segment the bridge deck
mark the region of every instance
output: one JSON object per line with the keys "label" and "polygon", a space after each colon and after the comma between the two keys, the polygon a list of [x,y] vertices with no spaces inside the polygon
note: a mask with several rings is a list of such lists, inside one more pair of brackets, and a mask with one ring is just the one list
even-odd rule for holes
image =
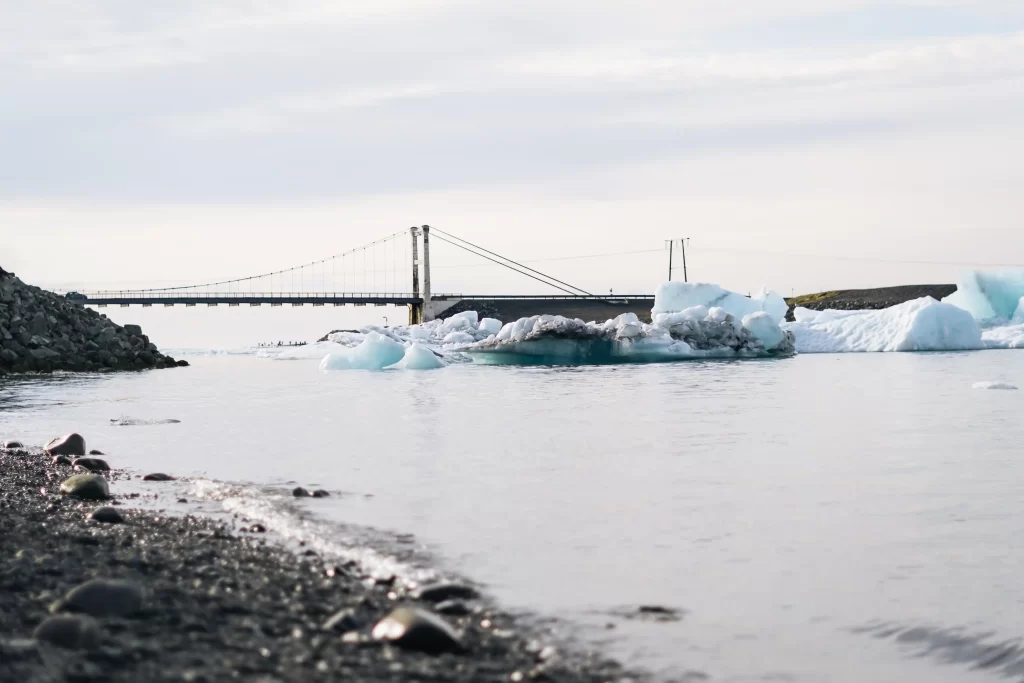
{"label": "bridge deck", "polygon": [[[291,293],[202,292],[198,293],[151,292],[96,292],[81,294],[70,299],[82,305],[98,306],[117,305],[123,306],[138,305],[148,306],[157,305],[171,306],[178,305],[194,306],[200,304],[212,306],[219,305],[306,305],[415,305],[424,303],[422,297],[409,293],[331,293],[327,292]],[[469,295],[440,293],[432,296],[433,300],[453,300],[472,301],[476,300],[541,301],[601,301],[609,303],[639,302],[652,300],[654,296],[644,295],[619,296],[615,295],[585,296],[557,295]]]}

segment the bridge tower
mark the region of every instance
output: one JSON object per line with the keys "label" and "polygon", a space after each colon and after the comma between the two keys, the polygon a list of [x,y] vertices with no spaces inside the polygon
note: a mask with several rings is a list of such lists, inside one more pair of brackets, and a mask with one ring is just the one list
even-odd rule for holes
{"label": "bridge tower", "polygon": [[[412,278],[413,298],[420,298],[419,258],[418,239],[419,229],[414,225],[410,230],[412,252]],[[414,303],[409,305],[409,325],[418,324],[423,322],[423,303]]]}
{"label": "bridge tower", "polygon": [[430,225],[423,225],[421,229],[423,238],[423,249],[424,255],[423,264],[424,268],[423,275],[423,322],[428,322],[435,319],[435,314],[431,302],[431,286],[429,236]]}

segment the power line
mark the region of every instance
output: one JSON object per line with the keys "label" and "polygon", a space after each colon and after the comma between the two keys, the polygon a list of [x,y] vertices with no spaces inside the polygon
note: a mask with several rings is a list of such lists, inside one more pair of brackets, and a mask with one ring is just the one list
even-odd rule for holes
{"label": "power line", "polygon": [[553,287],[573,296],[580,296],[577,292],[572,291],[546,281],[527,272],[500,262],[485,255],[476,252],[462,245],[435,234],[435,238],[455,246],[468,252],[486,259],[522,274],[546,285]]}
{"label": "power line", "polygon": [[459,241],[469,245],[474,248],[528,270],[543,277],[587,295],[593,295],[583,289],[557,279],[496,253],[488,250],[463,239],[446,232],[438,228],[432,228],[436,233],[438,232]]}

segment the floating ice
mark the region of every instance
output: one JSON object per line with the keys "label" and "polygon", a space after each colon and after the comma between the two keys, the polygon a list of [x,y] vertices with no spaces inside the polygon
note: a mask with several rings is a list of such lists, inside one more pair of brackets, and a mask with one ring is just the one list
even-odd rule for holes
{"label": "floating ice", "polygon": [[752,298],[727,290],[717,285],[704,283],[686,283],[673,281],[660,285],[656,292],[652,316],[656,318],[660,314],[681,312],[694,307],[717,308],[723,309],[738,320],[750,314],[762,311],[767,312],[778,324],[784,320],[789,307],[781,295],[763,288]]}
{"label": "floating ice", "polygon": [[972,350],[984,348],[981,328],[972,316],[964,310],[948,303],[941,303],[929,296],[883,310],[850,312],[825,311],[817,315],[798,309],[797,322],[784,324],[783,329],[794,333],[797,353],[831,353],[854,352]]}
{"label": "floating ice", "polygon": [[361,343],[353,348],[345,348],[329,354],[322,359],[320,366],[321,371],[346,370],[352,369],[379,370],[397,363],[401,361],[405,354],[405,349],[401,344],[375,331],[370,331],[365,337]]}
{"label": "floating ice", "polygon": [[428,370],[441,368],[445,366],[444,361],[430,349],[418,343],[412,343],[405,351],[404,359],[398,364],[402,367],[409,370]]}
{"label": "floating ice", "polygon": [[793,353],[793,337],[779,328],[769,313],[760,310],[750,315],[750,329],[725,310],[688,307],[685,315],[663,310],[657,322],[645,325],[631,312],[604,323],[589,323],[560,316],[532,316],[504,325],[497,335],[463,349],[475,362],[489,364],[594,364],[665,361],[687,359],[783,356]]}
{"label": "floating ice", "polygon": [[957,284],[958,290],[943,300],[971,313],[974,318],[982,322],[1004,322],[1009,321],[1024,322],[1024,269],[993,272],[966,272],[961,275]]}
{"label": "floating ice", "polygon": [[978,382],[973,384],[973,389],[990,390],[1016,390],[1019,388],[1012,384],[1004,382],[987,381],[985,382]]}

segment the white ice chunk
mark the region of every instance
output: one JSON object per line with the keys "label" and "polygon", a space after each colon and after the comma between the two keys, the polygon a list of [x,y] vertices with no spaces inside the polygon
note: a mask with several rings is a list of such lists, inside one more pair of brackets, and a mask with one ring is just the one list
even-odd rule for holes
{"label": "white ice chunk", "polygon": [[739,320],[752,313],[765,310],[779,323],[783,321],[788,310],[788,305],[780,295],[765,289],[761,290],[756,297],[750,298],[713,284],[699,283],[667,282],[659,286],[656,292],[652,314],[655,318],[658,314],[680,312],[696,306],[703,306],[707,308],[722,308]]}
{"label": "white ice chunk", "polygon": [[1017,390],[1018,387],[1010,383],[994,381],[986,381],[984,382],[977,382],[973,384],[973,389],[990,390]]}
{"label": "white ice chunk", "polygon": [[762,311],[745,316],[742,321],[742,325],[756,338],[764,344],[765,349],[769,351],[779,346],[785,339],[785,333],[779,326],[768,312]]}
{"label": "white ice chunk", "polygon": [[476,341],[476,338],[471,333],[460,331],[453,331],[446,335],[442,341],[443,344],[470,344]]}
{"label": "white ice chunk", "polygon": [[809,322],[788,323],[782,329],[795,333],[796,349],[798,353],[830,353],[853,352],[971,350],[983,348],[981,329],[972,316],[961,308],[926,297],[881,310],[849,313],[840,317],[821,316]]}
{"label": "white ice chunk", "polygon": [[397,363],[402,360],[406,352],[402,345],[372,330],[359,345],[353,348],[345,348],[329,354],[322,359],[320,366],[321,371],[358,369],[373,370],[379,370]]}
{"label": "white ice chunk", "polygon": [[760,291],[753,297],[753,300],[760,303],[762,310],[770,315],[777,325],[784,321],[789,309],[789,305],[781,295],[766,288],[762,287]]}
{"label": "white ice chunk", "polygon": [[433,351],[418,343],[413,343],[406,349],[404,357],[400,364],[404,368],[410,370],[426,370],[442,368],[446,365],[443,360],[436,355]]}
{"label": "white ice chunk", "polygon": [[488,335],[497,334],[502,328],[502,321],[492,318],[483,318],[479,323],[478,327],[479,331]]}

